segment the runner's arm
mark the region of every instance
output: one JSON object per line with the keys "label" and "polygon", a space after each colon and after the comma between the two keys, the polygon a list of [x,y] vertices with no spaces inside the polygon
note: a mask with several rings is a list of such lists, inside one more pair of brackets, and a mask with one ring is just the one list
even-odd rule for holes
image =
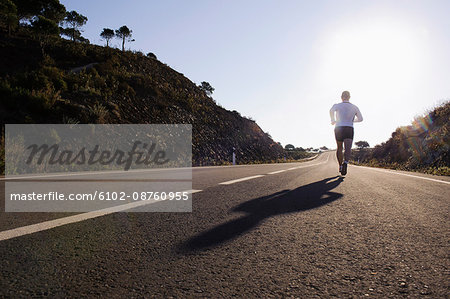
{"label": "runner's arm", "polygon": [[354,119],[354,122],[361,122],[363,121],[363,117],[359,109],[359,108],[356,107],[356,115],[355,113],[356,119]]}
{"label": "runner's arm", "polygon": [[335,110],[335,105],[333,105],[329,112],[330,114],[331,123],[333,126],[336,122],[335,115],[336,108]]}

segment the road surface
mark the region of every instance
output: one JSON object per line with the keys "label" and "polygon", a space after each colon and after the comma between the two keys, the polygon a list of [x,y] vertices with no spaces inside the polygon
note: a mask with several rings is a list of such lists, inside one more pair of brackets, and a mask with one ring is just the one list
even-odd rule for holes
{"label": "road surface", "polygon": [[[29,233],[21,232],[13,237],[6,232],[57,219],[64,219],[74,214],[62,213],[0,213],[0,254],[1,258],[0,281],[0,297],[85,297],[230,297],[298,297],[303,298],[324,297],[417,297],[444,298],[449,296],[449,224],[450,178],[351,166],[346,177],[339,176],[334,152],[328,152],[311,161],[300,163],[198,168],[193,168],[193,213],[113,213]],[[145,179],[146,172],[139,174]]]}

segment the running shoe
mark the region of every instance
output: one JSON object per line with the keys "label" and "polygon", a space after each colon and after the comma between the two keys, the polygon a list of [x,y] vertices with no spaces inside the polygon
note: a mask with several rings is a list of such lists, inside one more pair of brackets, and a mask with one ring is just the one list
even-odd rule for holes
{"label": "running shoe", "polygon": [[342,173],[342,175],[346,175],[347,173],[347,168],[348,162],[344,162],[342,165],[341,175]]}

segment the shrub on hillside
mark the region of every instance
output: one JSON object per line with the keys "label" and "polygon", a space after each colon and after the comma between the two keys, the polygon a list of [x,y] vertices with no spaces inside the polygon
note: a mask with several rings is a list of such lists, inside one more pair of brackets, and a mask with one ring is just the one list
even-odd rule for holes
{"label": "shrub on hillside", "polygon": [[369,165],[408,170],[418,170],[433,173],[445,174],[450,166],[450,102],[447,102],[425,115],[416,117],[410,126],[399,127],[392,134],[391,138],[383,143],[365,151],[363,156],[361,150],[355,152],[355,160]]}

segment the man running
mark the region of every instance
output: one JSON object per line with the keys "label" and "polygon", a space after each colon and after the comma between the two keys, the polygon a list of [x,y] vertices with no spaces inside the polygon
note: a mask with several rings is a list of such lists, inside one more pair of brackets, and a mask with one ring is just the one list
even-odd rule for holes
{"label": "man running", "polygon": [[[337,144],[337,151],[336,153],[339,165],[339,170],[342,175],[346,175],[348,162],[350,158],[354,133],[353,122],[361,122],[363,118],[359,109],[356,105],[349,103],[350,95],[349,91],[344,91],[341,96],[342,102],[338,104],[333,105],[330,111],[331,124],[335,126],[335,136]],[[345,153],[343,158],[343,144],[345,148]]]}

